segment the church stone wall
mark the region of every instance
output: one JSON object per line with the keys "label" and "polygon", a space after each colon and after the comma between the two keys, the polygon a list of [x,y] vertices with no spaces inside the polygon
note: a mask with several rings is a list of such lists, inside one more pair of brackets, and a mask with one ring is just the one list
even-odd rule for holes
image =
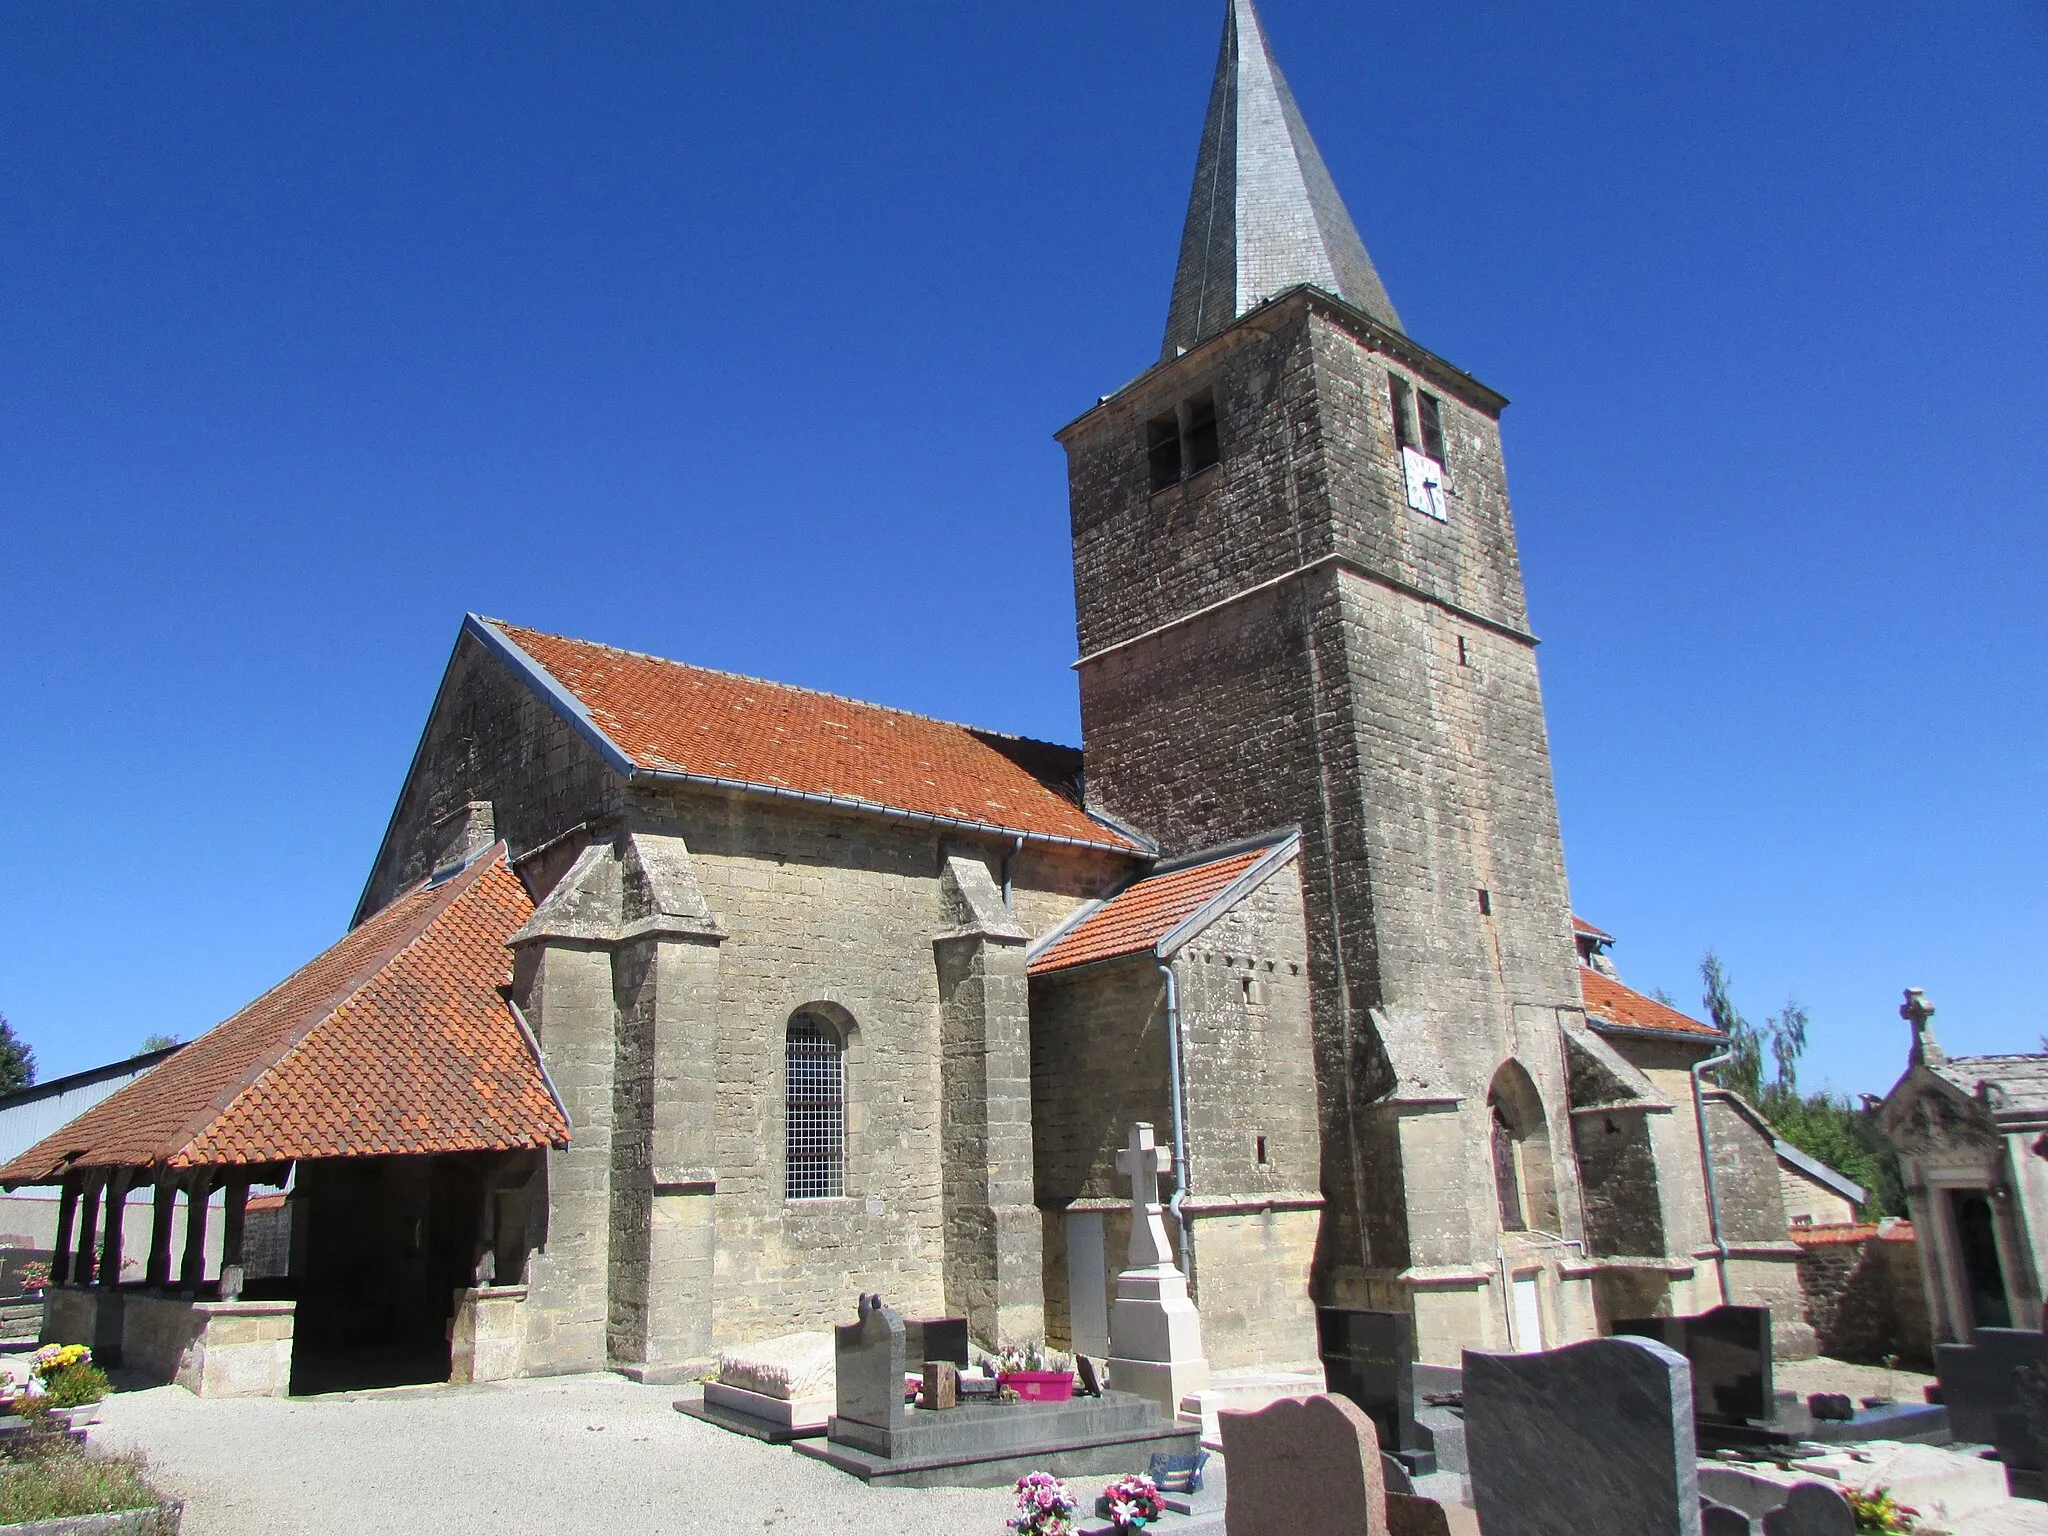
{"label": "church stone wall", "polygon": [[[1187,944],[1172,961],[1184,1040],[1188,1198],[1194,1228],[1195,1286],[1208,1358],[1214,1368],[1313,1361],[1317,1352],[1310,1278],[1320,1220],[1319,1157],[1305,939],[1298,871],[1288,864]],[[1032,980],[1033,1103],[1039,1203],[1048,1216],[1046,1295],[1049,1333],[1068,1337],[1066,1247],[1061,1223],[1069,1209],[1102,1213],[1106,1287],[1123,1264],[1129,1184],[1114,1167],[1135,1121],[1151,1123],[1162,1144],[1171,1140],[1164,980],[1149,952]]]}
{"label": "church stone wall", "polygon": [[[880,821],[728,796],[666,790],[635,809],[636,823],[684,838],[707,906],[726,935],[720,946],[716,1019],[716,1171],[715,1346],[847,1320],[862,1292],[879,1291],[907,1315],[936,1315],[947,1305],[944,1145],[944,1003],[935,938],[959,926],[941,879],[948,853],[980,858],[993,889],[1005,849],[968,847]],[[791,1014],[819,1003],[846,1027],[847,1167],[844,1199],[791,1202],[784,1198],[784,1041]],[[1064,857],[1037,850],[1013,866],[1016,910],[1046,925],[1072,910],[1075,889],[1104,889],[1116,880],[1122,861],[1076,849]],[[987,1118],[1025,1148],[1023,1177],[1029,1182],[1031,1130],[1022,1074],[1009,1080],[990,1074]],[[999,995],[1006,983],[983,965],[974,983]],[[1029,1242],[1036,1270],[1035,1220]]]}
{"label": "church stone wall", "polygon": [[371,914],[433,871],[441,840],[435,824],[473,799],[491,802],[497,831],[515,857],[585,820],[617,812],[623,801],[624,783],[577,732],[477,640],[465,632],[457,644],[365,891],[358,918]]}

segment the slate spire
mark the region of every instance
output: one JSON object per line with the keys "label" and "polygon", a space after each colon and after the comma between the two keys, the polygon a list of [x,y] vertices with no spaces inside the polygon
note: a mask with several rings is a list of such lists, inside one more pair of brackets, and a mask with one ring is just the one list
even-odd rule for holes
{"label": "slate spire", "polygon": [[1167,360],[1219,332],[1263,300],[1300,282],[1314,283],[1397,330],[1402,325],[1269,48],[1252,0],[1229,0],[1224,39],[1204,129],[1170,308],[1163,355]]}

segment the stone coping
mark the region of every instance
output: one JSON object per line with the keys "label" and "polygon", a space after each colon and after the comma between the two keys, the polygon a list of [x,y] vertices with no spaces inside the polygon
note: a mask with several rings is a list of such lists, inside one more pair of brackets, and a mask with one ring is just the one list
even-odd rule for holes
{"label": "stone coping", "polygon": [[526,1299],[530,1288],[524,1284],[502,1286],[478,1286],[462,1288],[460,1294],[482,1301],[521,1301]]}
{"label": "stone coping", "polygon": [[[1191,1195],[1183,1202],[1181,1209],[1199,1216],[1258,1212],[1271,1209],[1284,1210],[1321,1209],[1328,1203],[1319,1192],[1294,1190],[1288,1191]],[[1131,1205],[1129,1197],[1082,1197],[1067,1201],[1045,1201],[1039,1209],[1057,1213],[1128,1212]]]}
{"label": "stone coping", "polygon": [[164,1506],[12,1524],[0,1528],[11,1536],[176,1536],[182,1526],[183,1501],[172,1501]]}
{"label": "stone coping", "polygon": [[1652,1256],[1601,1256],[1559,1266],[1561,1275],[1572,1279],[1587,1278],[1606,1272],[1659,1273],[1676,1279],[1696,1274],[1695,1262]]}

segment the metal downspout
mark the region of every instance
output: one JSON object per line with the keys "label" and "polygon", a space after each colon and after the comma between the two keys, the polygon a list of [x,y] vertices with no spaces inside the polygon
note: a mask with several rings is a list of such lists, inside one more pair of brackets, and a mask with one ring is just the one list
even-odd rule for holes
{"label": "metal downspout", "polygon": [[1736,1054],[1732,1048],[1697,1062],[1690,1071],[1697,1126],[1709,1208],[1710,1228],[1714,1243],[1722,1304],[1729,1304],[1727,1268],[1727,1247],[1723,1237],[1717,1183],[1704,1106],[1702,1076],[1704,1072],[1732,1061]]}
{"label": "metal downspout", "polygon": [[1176,979],[1169,961],[1155,954],[1155,963],[1165,981],[1165,1003],[1167,1032],[1170,1104],[1172,1116],[1172,1148],[1176,1180],[1169,1206],[1178,1228],[1183,1268],[1191,1291],[1195,1285],[1196,1268],[1191,1216],[1183,1209],[1183,1201],[1191,1180],[1188,1157],[1183,1097],[1183,1045]]}

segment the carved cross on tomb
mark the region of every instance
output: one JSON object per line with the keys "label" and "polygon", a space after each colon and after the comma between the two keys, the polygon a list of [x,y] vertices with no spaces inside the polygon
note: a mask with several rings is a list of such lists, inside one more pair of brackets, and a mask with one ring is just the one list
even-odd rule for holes
{"label": "carved cross on tomb", "polygon": [[1920,988],[1907,988],[1905,992],[1905,1000],[1899,1011],[1901,1018],[1908,1021],[1913,1031],[1912,1060],[1938,1064],[1946,1060],[1945,1053],[1934,1038],[1930,1025],[1936,1009]]}
{"label": "carved cross on tomb", "polygon": [[1129,1145],[1117,1152],[1116,1170],[1131,1181],[1131,1224],[1126,1267],[1132,1270],[1174,1266],[1164,1226],[1158,1188],[1159,1177],[1174,1169],[1172,1150],[1156,1145],[1152,1125],[1141,1122],[1134,1124]]}

